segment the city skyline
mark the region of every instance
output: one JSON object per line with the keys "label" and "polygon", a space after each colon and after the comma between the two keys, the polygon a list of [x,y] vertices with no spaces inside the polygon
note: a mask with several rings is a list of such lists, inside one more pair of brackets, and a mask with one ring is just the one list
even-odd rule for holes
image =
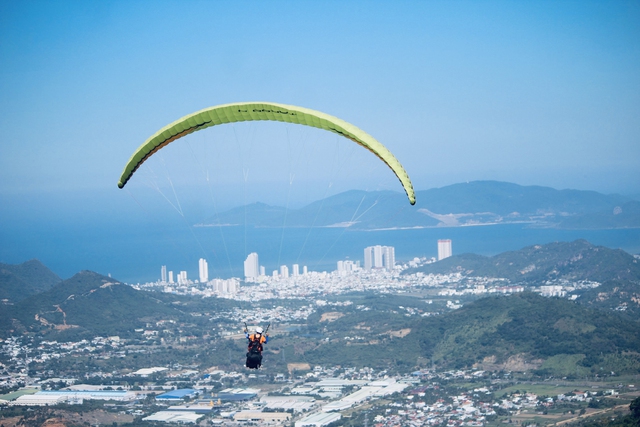
{"label": "city skyline", "polygon": [[[375,245],[364,248],[363,270],[382,269],[391,270],[396,266],[395,247],[389,246]],[[259,255],[255,251],[248,255],[244,262],[244,280],[252,281],[262,277],[266,277],[266,267],[259,264]],[[452,239],[438,239],[437,244],[437,261],[452,256]],[[338,260],[334,271],[347,273],[359,270],[361,266],[360,260]],[[204,283],[209,282],[208,262],[202,257],[198,262],[199,282]],[[173,283],[173,270],[167,270],[167,265],[161,265],[160,283]],[[281,264],[278,269],[272,271],[271,276],[275,278],[290,278],[289,267],[285,264]],[[293,262],[291,270],[291,277],[304,276],[308,274],[308,266],[303,265],[301,273],[299,264]],[[187,271],[182,270],[178,275],[178,283],[188,283]],[[221,280],[219,277],[211,280]],[[412,259],[407,261],[411,263]]]}
{"label": "city skyline", "polygon": [[364,269],[369,270],[377,268],[384,268],[391,271],[395,265],[395,247],[387,246],[375,245],[377,246],[366,247],[364,250]]}
{"label": "city skyline", "polygon": [[[364,270],[379,269],[393,270],[396,264],[395,255],[395,248],[390,246],[377,245],[364,248]],[[259,255],[255,252],[251,252],[245,259],[243,268],[245,281],[253,281],[261,277],[266,277],[266,267],[259,264]],[[287,264],[282,264],[276,269],[272,271],[271,277],[285,279],[292,277],[306,276],[309,273],[308,266],[303,265],[301,273],[299,263],[293,263],[290,270]],[[359,270],[361,266],[360,260],[338,260],[334,271],[347,273]],[[198,283],[206,283],[215,280],[220,280],[220,278],[210,280],[207,260],[201,257],[198,262]],[[160,283],[166,283],[173,284],[173,270],[168,270],[166,265],[161,265]],[[181,270],[178,274],[178,284],[184,284],[191,283],[188,278],[188,274],[186,270]],[[440,251],[440,239],[437,244]]]}

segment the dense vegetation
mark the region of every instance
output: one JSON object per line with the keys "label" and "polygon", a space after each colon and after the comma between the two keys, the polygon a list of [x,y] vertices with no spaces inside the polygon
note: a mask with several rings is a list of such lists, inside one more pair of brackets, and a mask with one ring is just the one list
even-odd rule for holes
{"label": "dense vegetation", "polygon": [[640,427],[640,396],[631,402],[629,406],[629,414],[623,416],[613,417],[609,415],[602,417],[590,418],[576,422],[570,425],[577,427]]}
{"label": "dense vegetation", "polygon": [[39,260],[31,260],[18,265],[13,265],[0,263],[0,299],[8,299],[8,302],[18,302],[30,296],[47,290],[62,280],[59,277],[45,266]]}
{"label": "dense vegetation", "polygon": [[472,254],[465,254],[450,257],[435,263],[407,270],[404,274],[419,272],[437,274],[461,273],[471,276],[505,278],[516,283],[536,284],[555,279],[578,280],[587,280],[601,282],[611,280],[640,281],[640,260],[621,250],[615,250],[600,246],[595,246],[584,240],[577,240],[573,242],[557,242],[544,245],[535,245],[516,251],[511,251],[488,257]]}
{"label": "dense vegetation", "polygon": [[640,362],[640,324],[612,313],[587,309],[574,302],[556,298],[545,298],[530,292],[506,297],[490,297],[481,299],[447,315],[425,318],[412,334],[418,335],[422,352],[436,364],[457,367],[472,366],[479,363],[496,364],[506,363],[511,356],[520,355],[527,361],[536,364],[541,374],[554,374],[551,365],[548,372],[544,372],[546,367],[542,362],[552,358],[561,359],[577,354],[577,364],[589,369],[592,374],[610,369],[606,355],[616,354],[620,360],[616,362],[619,367],[623,360],[629,361],[629,367],[637,372]]}
{"label": "dense vegetation", "polygon": [[596,288],[584,291],[578,300],[582,304],[588,307],[596,308],[602,310],[614,310],[635,320],[640,319],[640,281],[609,280]]}

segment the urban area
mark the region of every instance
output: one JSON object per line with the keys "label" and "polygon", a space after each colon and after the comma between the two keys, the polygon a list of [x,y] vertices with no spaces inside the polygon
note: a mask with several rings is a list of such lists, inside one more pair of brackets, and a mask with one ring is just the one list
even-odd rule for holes
{"label": "urban area", "polygon": [[[553,414],[565,419],[596,411],[603,406],[615,405],[621,394],[635,393],[635,385],[629,384],[612,386],[608,384],[581,388],[563,381],[545,385],[544,393],[536,392],[540,386],[528,385],[511,372],[475,370],[443,371],[424,369],[407,372],[376,370],[368,367],[314,366],[303,363],[290,363],[287,372],[270,372],[268,366],[258,370],[225,371],[216,366],[149,366],[138,369],[90,370],[71,377],[58,377],[56,370],[34,371],[29,367],[89,354],[104,360],[117,360],[133,353],[147,351],[140,341],[157,339],[158,332],[167,326],[159,322],[137,331],[139,339],[130,340],[114,336],[71,342],[41,341],[36,346],[25,337],[13,337],[0,342],[2,355],[8,362],[0,366],[0,386],[6,393],[0,396],[0,414],[19,407],[70,407],[100,401],[117,423],[143,422],[196,423],[203,425],[234,425],[252,423],[260,425],[327,426],[345,419],[360,419],[355,425],[390,426],[483,426],[498,422],[517,422]],[[163,265],[158,282],[132,285],[136,289],[244,301],[267,299],[304,299],[308,304],[292,308],[276,306],[257,315],[251,310],[236,308],[217,316],[248,322],[251,327],[266,321],[289,323],[303,322],[318,308],[329,304],[323,297],[357,291],[374,291],[380,293],[400,293],[419,288],[433,289],[438,297],[444,298],[491,292],[507,293],[522,292],[523,288],[498,279],[464,277],[459,274],[435,275],[419,273],[402,275],[403,270],[432,262],[436,259],[417,258],[401,264],[396,264],[393,246],[365,247],[363,266],[357,261],[339,261],[334,272],[314,272],[294,264],[290,272],[286,265],[266,276],[256,253],[249,254],[244,264],[245,276],[242,287],[240,279],[209,279],[206,259],[199,260],[199,280],[189,280],[184,270],[175,275]],[[536,289],[544,295],[563,296],[578,286],[595,287],[597,282],[550,284]],[[438,260],[451,256],[451,240],[440,240],[438,244]],[[218,330],[219,339],[243,339],[242,330]],[[432,313],[406,308],[406,316],[428,316]],[[445,303],[448,310],[461,307],[461,301],[453,298]],[[347,300],[335,304],[353,304]]]}

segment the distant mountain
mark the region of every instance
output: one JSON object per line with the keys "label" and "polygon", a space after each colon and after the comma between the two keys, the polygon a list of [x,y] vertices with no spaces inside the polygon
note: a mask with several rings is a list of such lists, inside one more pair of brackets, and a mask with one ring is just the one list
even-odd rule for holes
{"label": "distant mountain", "polygon": [[409,205],[404,195],[396,192],[370,192],[351,190],[310,204],[300,209],[288,209],[257,203],[237,208],[221,213],[198,225],[238,225],[249,224],[255,227],[330,227],[348,227],[360,229],[375,229],[389,227],[412,227],[416,226],[429,227],[438,225],[437,220],[425,215]]}
{"label": "distant mountain", "polygon": [[568,280],[572,281],[585,280],[601,282],[613,280],[640,281],[640,261],[624,251],[594,245],[584,240],[577,240],[573,242],[557,242],[544,245],[533,245],[517,251],[511,251],[488,257],[472,254],[464,254],[450,257],[415,269],[408,270],[403,274],[411,274],[419,271],[428,274],[442,274],[461,273],[466,276],[475,276],[499,278],[505,278],[514,283],[525,282],[531,284],[539,284],[549,280]]}
{"label": "distant mountain", "polygon": [[82,271],[71,278],[57,284],[47,291],[32,296],[12,306],[8,306],[7,314],[12,320],[2,325],[3,333],[31,331],[45,333],[49,331],[66,331],[79,334],[89,331],[93,336],[115,334],[126,335],[132,333],[135,328],[144,328],[147,323],[168,318],[178,319],[183,313],[156,298],[150,293],[138,291],[111,278],[89,271]]}
{"label": "distant mountain", "polygon": [[571,217],[561,219],[557,226],[560,228],[573,229],[593,229],[636,228],[640,227],[640,201],[630,201],[625,203],[618,205],[611,210],[598,212],[577,214]]}
{"label": "distant mountain", "polygon": [[640,202],[618,195],[604,195],[593,191],[561,190],[538,186],[521,186],[516,184],[493,181],[477,181],[416,192],[417,202],[415,206],[409,205],[404,194],[389,191],[379,192],[349,191],[310,204],[300,209],[288,209],[261,204],[254,204],[221,213],[199,225],[237,225],[248,224],[258,227],[348,227],[355,229],[370,229],[449,226],[526,222],[546,227],[575,228],[619,228],[640,227]]}
{"label": "distant mountain", "polygon": [[61,281],[59,277],[45,266],[39,261],[34,259],[17,265],[13,265],[0,263],[0,299],[7,299],[9,303],[14,303],[22,300],[34,294],[45,291]]}
{"label": "distant mountain", "polygon": [[570,190],[557,190],[552,188],[539,186],[523,186],[511,183],[492,181],[473,181],[417,192],[418,208],[424,207],[438,213],[491,213],[502,216],[545,215],[570,215],[603,212],[613,212],[614,208],[631,200],[619,195],[605,195],[592,191]]}

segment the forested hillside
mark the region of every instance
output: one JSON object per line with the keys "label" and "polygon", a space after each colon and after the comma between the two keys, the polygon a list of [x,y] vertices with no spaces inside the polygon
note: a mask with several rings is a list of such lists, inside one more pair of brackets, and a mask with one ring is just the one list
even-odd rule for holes
{"label": "forested hillside", "polygon": [[453,256],[434,263],[425,265],[419,268],[406,270],[403,274],[411,274],[417,272],[440,274],[462,273],[462,275],[501,278],[505,278],[514,283],[522,282],[535,284],[550,280],[587,280],[601,282],[612,280],[640,281],[640,260],[623,251],[594,245],[584,240],[577,240],[573,242],[557,242],[544,245],[530,246],[517,251],[511,251],[488,257],[472,254],[465,254]]}
{"label": "forested hillside", "polygon": [[32,332],[46,333],[50,331],[71,334],[79,334],[87,332],[96,335],[127,335],[132,333],[135,328],[145,327],[146,322],[152,322],[167,317],[179,318],[180,314],[178,310],[164,303],[149,293],[137,291],[131,287],[108,277],[89,271],[83,271],[66,280],[59,283],[49,290],[30,297],[8,308],[13,320],[10,325],[5,325],[5,334],[11,333]]}
{"label": "forested hillside", "polygon": [[34,259],[17,265],[6,264],[0,263],[0,299],[6,299],[11,303],[20,301],[31,295],[48,290],[54,285],[62,280],[59,277],[45,266],[39,261]]}

